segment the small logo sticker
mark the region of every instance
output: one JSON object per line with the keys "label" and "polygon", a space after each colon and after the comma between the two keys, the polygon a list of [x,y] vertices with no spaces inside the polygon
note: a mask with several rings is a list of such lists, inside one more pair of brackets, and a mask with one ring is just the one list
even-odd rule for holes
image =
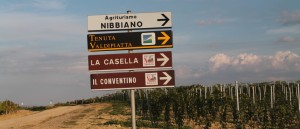
{"label": "small logo sticker", "polygon": [[158,77],[157,73],[145,73],[145,81],[146,85],[158,85]]}
{"label": "small logo sticker", "polygon": [[155,33],[142,33],[141,36],[142,45],[155,45],[156,43],[155,37]]}
{"label": "small logo sticker", "polygon": [[143,54],[143,65],[144,67],[155,66],[155,54]]}

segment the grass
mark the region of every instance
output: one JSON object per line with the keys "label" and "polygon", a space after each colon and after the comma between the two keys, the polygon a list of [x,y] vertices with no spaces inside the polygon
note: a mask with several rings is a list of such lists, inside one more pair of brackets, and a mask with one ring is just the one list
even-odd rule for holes
{"label": "grass", "polygon": [[112,107],[108,107],[98,110],[98,115],[103,115],[101,114],[106,113],[112,110]]}
{"label": "grass", "polygon": [[129,115],[131,114],[126,111],[126,108],[130,106],[129,105],[127,102],[113,102],[112,107],[112,111],[108,113],[111,115]]}
{"label": "grass", "polygon": [[[110,115],[121,115],[126,116],[131,115],[130,109],[130,104],[126,102],[114,101],[116,102],[112,102],[112,106],[111,106],[98,110],[98,114],[99,116],[105,113],[109,114]],[[160,116],[160,117],[157,124],[155,125],[152,124],[150,120],[143,120],[140,118],[137,119],[136,123],[137,127],[142,128],[162,128],[171,129],[178,128],[176,125],[170,124],[163,122],[163,116]],[[131,119],[123,120],[115,119],[111,119],[104,123],[98,123],[98,125],[119,125],[122,127],[131,127],[132,125]],[[191,129],[191,127],[187,126],[183,126],[179,128],[182,129]],[[101,118],[102,117],[98,118],[101,119]]]}
{"label": "grass", "polygon": [[88,113],[94,110],[91,108],[87,108],[89,109],[85,109],[82,113]]}
{"label": "grass", "polygon": [[[137,120],[136,125],[137,127],[142,128],[140,127],[144,128],[158,128],[173,129],[177,127],[173,125],[167,125],[164,123],[160,123],[155,127],[154,127],[150,121],[146,120]],[[127,121],[122,121],[114,119],[111,120],[106,122],[100,125],[119,125],[123,127],[131,127],[132,125],[132,123],[130,119],[126,120]],[[188,126],[184,126],[179,129],[190,129],[192,128]]]}
{"label": "grass", "polygon": [[112,102],[112,106],[111,106],[98,110],[98,115],[102,115],[103,113],[107,113],[111,115],[131,115],[131,113],[126,110],[129,108],[129,104],[127,102],[115,101],[117,102]]}
{"label": "grass", "polygon": [[82,118],[86,115],[84,114],[79,114],[74,116],[73,117],[72,115],[71,120],[68,120],[63,122],[64,125],[77,125],[77,120]]}
{"label": "grass", "polygon": [[122,121],[114,119],[111,120],[104,123],[102,124],[105,125],[121,125],[123,127],[131,127],[131,121],[127,120],[128,121]]}
{"label": "grass", "polygon": [[[98,115],[103,115],[101,114],[107,113],[110,115],[121,115],[125,116],[127,115],[131,115],[131,112],[127,109],[130,109],[130,104],[126,102],[114,101],[116,102],[112,102],[112,106],[111,106],[98,110]],[[178,127],[175,125],[169,124],[168,126],[166,123],[162,122],[163,120],[163,116],[161,116],[158,123],[159,124],[153,125],[150,120],[145,120],[137,119],[136,124],[137,127],[142,128],[160,128],[173,129]],[[132,125],[131,119],[124,120],[112,119],[104,123],[98,124],[99,125],[119,125],[122,127],[131,127]],[[179,129],[190,129],[192,128],[188,126],[184,126]]]}
{"label": "grass", "polygon": [[43,111],[49,109],[48,107],[44,106],[35,106],[31,107],[24,107],[25,110],[36,111]]}

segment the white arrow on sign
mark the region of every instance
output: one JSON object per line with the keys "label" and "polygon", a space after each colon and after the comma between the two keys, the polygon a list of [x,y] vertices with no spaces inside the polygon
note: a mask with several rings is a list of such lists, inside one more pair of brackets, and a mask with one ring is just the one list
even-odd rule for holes
{"label": "white arrow on sign", "polygon": [[157,61],[163,61],[163,63],[159,66],[164,66],[169,60],[169,59],[164,53],[160,53],[160,55],[164,58],[157,58]]}
{"label": "white arrow on sign", "polygon": [[170,81],[172,78],[167,72],[163,72],[163,75],[164,73],[165,77],[160,77],[160,80],[166,80],[163,84],[163,85],[167,85]]}

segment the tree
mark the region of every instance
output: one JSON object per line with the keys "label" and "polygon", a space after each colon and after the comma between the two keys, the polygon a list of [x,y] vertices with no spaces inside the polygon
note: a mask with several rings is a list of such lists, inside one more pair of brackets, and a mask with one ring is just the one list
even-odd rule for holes
{"label": "tree", "polygon": [[19,107],[18,104],[16,104],[13,102],[9,100],[5,100],[7,101],[2,101],[4,102],[0,103],[0,114],[2,111],[2,114],[7,114],[12,113],[17,111]]}

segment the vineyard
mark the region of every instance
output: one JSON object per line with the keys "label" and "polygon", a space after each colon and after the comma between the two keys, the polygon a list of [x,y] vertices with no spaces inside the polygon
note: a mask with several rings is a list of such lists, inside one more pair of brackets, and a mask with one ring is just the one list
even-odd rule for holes
{"label": "vineyard", "polygon": [[[164,128],[179,128],[183,129],[196,128],[238,128],[242,129],[247,128],[273,128],[284,129],[282,128],[297,129],[300,127],[300,81],[291,83],[277,81],[279,82],[247,83],[223,84],[218,84],[207,86],[202,85],[180,86],[173,88],[168,88],[146,89],[135,90],[135,96],[137,120],[137,127]],[[73,102],[59,103],[55,104],[55,106],[62,106],[83,104],[107,102],[112,102],[114,106],[120,112],[114,114],[127,115],[131,114],[125,109],[130,109],[130,94],[129,90],[123,90],[100,97],[71,101]],[[15,112],[19,108],[17,104],[7,100],[7,101],[0,102],[0,114],[5,114]],[[124,121],[112,120],[104,124],[113,124],[129,127],[131,126],[131,121],[129,120]]]}
{"label": "vineyard", "polygon": [[[172,88],[158,89],[148,89],[136,90],[136,112],[141,117],[138,121],[151,121],[152,127],[165,128],[198,128],[210,128],[212,124],[219,124],[221,128],[296,128],[300,127],[300,97],[299,80],[298,83],[274,82],[255,83],[253,84],[247,83],[225,84],[227,85],[218,84],[211,86],[194,85],[190,86],[184,86]],[[126,89],[100,98],[101,101],[126,101],[130,103],[129,93]]]}

